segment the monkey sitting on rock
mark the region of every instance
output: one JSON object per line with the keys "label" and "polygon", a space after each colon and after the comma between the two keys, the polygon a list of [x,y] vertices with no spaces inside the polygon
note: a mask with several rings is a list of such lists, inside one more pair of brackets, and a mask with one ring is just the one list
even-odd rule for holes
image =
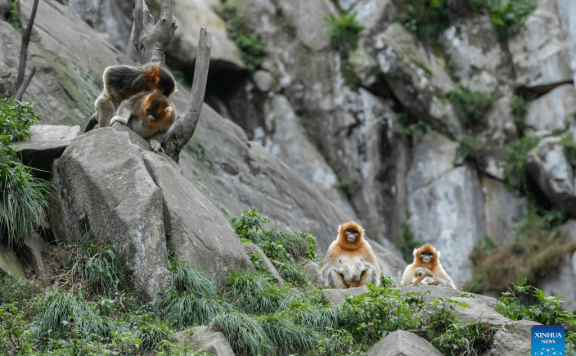
{"label": "monkey sitting on rock", "polygon": [[374,254],[370,245],[364,238],[364,231],[360,225],[352,221],[343,224],[338,227],[338,235],[336,239],[329,247],[325,257],[321,273],[325,280],[328,287],[339,289],[344,289],[363,286],[367,283],[372,283],[379,286],[380,280],[380,270]]}
{"label": "monkey sitting on rock", "polygon": [[438,251],[430,244],[426,244],[413,251],[414,261],[413,263],[407,266],[402,277],[403,285],[416,285],[420,284],[427,285],[433,285],[447,287],[457,289],[451,279],[442,266],[439,260],[441,253]]}

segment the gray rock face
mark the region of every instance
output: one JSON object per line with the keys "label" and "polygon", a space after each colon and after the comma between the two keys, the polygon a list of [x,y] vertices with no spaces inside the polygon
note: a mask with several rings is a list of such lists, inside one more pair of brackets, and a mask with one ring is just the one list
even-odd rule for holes
{"label": "gray rock face", "polygon": [[190,182],[180,174],[179,168],[174,166],[174,162],[168,159],[149,151],[142,153],[143,160],[147,170],[155,184],[160,188],[164,210],[164,224],[165,232],[169,237],[170,248],[181,260],[190,262],[201,268],[208,274],[215,278],[217,277],[224,278],[230,270],[242,268],[253,268],[252,263],[245,252],[239,239],[228,222],[218,209]]}
{"label": "gray rock face", "polygon": [[[563,258],[561,265],[544,278],[540,286],[547,295],[558,296],[563,296],[564,303],[563,305],[563,309],[576,314],[576,292],[573,286],[574,282],[576,279],[576,251],[573,251],[566,254]],[[570,219],[561,228],[561,233],[565,236],[567,241],[576,242],[576,220]]]}
{"label": "gray rock face", "polygon": [[560,18],[561,23],[564,31],[567,35],[567,48],[570,59],[571,59],[570,64],[573,74],[574,82],[576,82],[576,20],[572,14],[576,13],[576,2],[569,0],[557,0],[558,13]]}
{"label": "gray rock face", "polygon": [[302,269],[307,273],[315,286],[319,288],[323,288],[325,284],[325,281],[321,273],[321,267],[316,263],[312,261],[308,260],[304,260],[304,261],[301,265]]}
{"label": "gray rock face", "polygon": [[554,206],[566,212],[572,217],[576,217],[576,199],[574,187],[574,176],[572,167],[563,153],[559,137],[550,137],[542,140],[537,147],[530,151],[526,158],[526,171],[530,176],[538,185],[542,191]]}
{"label": "gray rock face", "polygon": [[47,243],[45,242],[39,234],[35,233],[30,237],[23,242],[27,248],[26,254],[27,260],[32,266],[35,274],[39,277],[44,277],[45,270],[44,267],[44,260],[42,254],[42,252]]}
{"label": "gray rock face", "polygon": [[415,239],[423,243],[430,243],[446,257],[441,259],[442,264],[457,286],[471,279],[471,263],[468,257],[474,246],[485,233],[485,220],[481,187],[476,171],[468,166],[453,167],[453,162],[455,158],[455,143],[436,133],[432,133],[425,136],[415,147],[413,161],[407,176],[408,205],[411,215],[408,223],[415,235]]}
{"label": "gray rock face", "polygon": [[407,110],[414,116],[430,124],[438,131],[446,131],[453,137],[457,137],[462,131],[460,123],[450,104],[444,103],[437,97],[453,89],[453,84],[432,53],[428,57],[424,48],[420,43],[416,43],[413,36],[398,23],[393,23],[383,32],[374,35],[375,57],[378,62],[380,71],[383,73],[393,92]]}
{"label": "gray rock face", "polygon": [[228,340],[223,333],[213,331],[207,326],[194,327],[194,332],[190,339],[190,344],[194,351],[201,353],[206,352],[213,356],[235,356]]}
{"label": "gray rock face", "polygon": [[536,325],[542,325],[533,321],[522,320],[521,321],[511,322],[503,326],[495,335],[491,350],[490,350],[482,356],[520,356],[529,355],[531,351],[531,328]]}
{"label": "gray rock face", "polygon": [[372,347],[367,353],[368,356],[421,356],[423,355],[438,356],[442,355],[435,347],[423,338],[407,331],[398,330],[389,334],[382,340]]}
{"label": "gray rock face", "polygon": [[167,63],[175,67],[188,71],[194,67],[196,57],[200,28],[204,27],[209,29],[212,34],[211,67],[222,69],[240,69],[245,67],[238,55],[239,51],[235,43],[228,39],[226,31],[226,25],[222,19],[216,14],[209,2],[198,0],[175,0],[173,6],[173,13],[178,27],[169,45],[166,53],[167,59]]}
{"label": "gray rock face", "polygon": [[21,156],[22,162],[30,166],[46,171],[50,171],[53,159],[59,158],[71,141],[81,133],[80,126],[75,126],[71,127],[67,126],[49,125],[34,125],[30,127],[30,137],[24,141],[13,143],[13,147]]}
{"label": "gray rock face", "polygon": [[407,264],[404,260],[395,253],[385,248],[381,245],[373,241],[369,241],[375,255],[381,270],[381,273],[392,277],[399,281],[401,280],[401,276]]}
{"label": "gray rock face", "polygon": [[490,306],[486,304],[483,300],[474,298],[453,297],[451,299],[461,303],[465,303],[468,307],[462,307],[456,304],[455,305],[455,311],[462,323],[467,325],[469,324],[486,323],[492,326],[500,327],[510,322],[510,320],[500,314]]}
{"label": "gray rock face", "polygon": [[114,244],[120,253],[125,256],[128,270],[133,275],[137,287],[141,287],[147,299],[151,299],[161,291],[169,282],[169,272],[164,268],[168,264],[163,213],[164,208],[161,191],[147,172],[142,157],[142,151],[136,146],[131,144],[126,133],[115,132],[111,127],[92,131],[73,140],[61,157],[54,165],[53,176],[56,198],[57,223],[53,224],[55,232],[59,239],[78,238],[88,231],[101,242]]}
{"label": "gray rock face", "polygon": [[[458,295],[466,295],[466,294],[457,290],[450,288],[436,286],[422,285],[417,286],[401,286],[397,287],[401,292],[402,294],[413,293],[420,293],[423,299],[426,303],[430,303],[433,300],[443,298],[448,298],[452,299]],[[490,307],[493,307],[497,301],[496,299],[488,296],[483,295],[479,295],[469,294],[477,300]]]}
{"label": "gray rock face", "polygon": [[460,78],[462,85],[476,91],[491,92],[498,90],[502,92],[508,92],[513,85],[514,71],[510,58],[502,44],[499,40],[489,15],[479,13],[469,17],[457,18],[449,29],[443,35],[446,45],[447,54],[454,60],[456,67],[456,75]]}
{"label": "gray rock face", "polygon": [[534,136],[541,136],[549,134],[555,131],[560,131],[566,129],[570,120],[569,115],[576,111],[576,91],[573,84],[566,84],[557,87],[548,93],[535,100],[527,105],[524,121],[526,134]]}
{"label": "gray rock face", "polygon": [[3,244],[0,244],[0,270],[11,276],[16,277],[20,277],[24,278],[25,276],[19,261],[14,252],[12,248]]}
{"label": "gray rock face", "polygon": [[255,253],[259,254],[262,260],[261,265],[267,270],[269,274],[276,278],[278,281],[283,282],[282,278],[268,257],[264,253],[256,244],[252,243],[242,243],[242,247],[243,247],[247,254]]}
{"label": "gray rock face", "polygon": [[556,0],[539,3],[535,11],[530,14],[526,21],[526,28],[508,40],[509,47],[516,72],[516,86],[531,88],[538,90],[547,91],[558,85],[572,80],[572,73],[566,43],[566,35],[560,22]]}
{"label": "gray rock face", "polygon": [[485,176],[481,178],[482,191],[484,196],[484,209],[486,220],[486,234],[491,237],[492,241],[498,245],[510,241],[513,236],[511,234],[527,212],[527,202],[525,198],[519,194],[508,190],[502,182]]}
{"label": "gray rock face", "polygon": [[322,299],[328,301],[332,307],[334,307],[343,304],[345,300],[347,295],[359,296],[360,295],[368,292],[368,289],[365,285],[360,287],[351,288],[345,289],[326,289],[322,290]]}
{"label": "gray rock face", "polygon": [[268,72],[263,70],[258,70],[252,75],[253,80],[260,91],[264,92],[268,92],[272,87],[274,80],[273,76]]}

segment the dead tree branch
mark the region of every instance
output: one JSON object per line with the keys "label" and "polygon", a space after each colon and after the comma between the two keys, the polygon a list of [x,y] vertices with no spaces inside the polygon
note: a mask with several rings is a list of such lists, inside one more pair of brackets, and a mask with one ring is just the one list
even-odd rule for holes
{"label": "dead tree branch", "polygon": [[163,66],[165,62],[165,51],[171,40],[177,27],[175,22],[172,17],[172,0],[161,0],[161,9],[159,21],[155,24],[153,15],[150,12],[144,0],[136,0],[135,7],[135,19],[132,33],[134,45],[139,53],[141,63],[144,64],[151,62],[158,62]]}
{"label": "dead tree branch", "polygon": [[192,137],[194,133],[199,120],[205,93],[210,61],[210,57],[212,44],[212,34],[207,32],[205,28],[201,28],[200,32],[200,36],[194,71],[193,82],[189,101],[185,112],[179,117],[162,141],[162,146],[165,150],[165,153],[169,156],[176,162],[178,162],[180,152]]}
{"label": "dead tree branch", "polygon": [[[36,71],[34,67],[29,78],[24,82],[25,73],[29,44],[32,30],[38,6],[39,0],[34,0],[32,11],[28,23],[23,31],[21,45],[17,80],[16,80],[12,92],[17,94],[13,97],[17,100],[21,100],[23,94]],[[18,1],[19,19],[23,26],[22,14],[20,10],[20,4]]]}

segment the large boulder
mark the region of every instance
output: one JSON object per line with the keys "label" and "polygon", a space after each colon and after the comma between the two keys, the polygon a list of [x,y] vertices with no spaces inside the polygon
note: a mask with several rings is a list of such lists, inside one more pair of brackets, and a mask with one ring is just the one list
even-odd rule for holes
{"label": "large boulder", "polygon": [[459,17],[454,20],[451,27],[443,33],[443,37],[447,53],[454,62],[455,66],[455,73],[461,81],[462,85],[476,91],[491,92],[498,90],[502,92],[509,92],[514,83],[514,69],[504,44],[498,38],[490,17],[488,13],[477,13],[473,16]]}
{"label": "large boulder", "polygon": [[100,242],[113,244],[126,259],[127,270],[133,275],[137,287],[142,289],[146,298],[151,299],[159,293],[168,284],[170,274],[165,268],[168,264],[163,212],[164,208],[162,193],[149,174],[142,158],[142,150],[137,146],[130,143],[128,134],[115,131],[112,127],[92,131],[73,140],[53,167],[53,177],[56,200],[53,229],[59,240],[79,238],[88,232]]}
{"label": "large boulder", "polygon": [[407,174],[408,205],[411,216],[407,223],[413,230],[415,239],[423,243],[429,243],[442,252],[441,263],[457,285],[469,281],[472,276],[472,266],[469,256],[475,245],[485,233],[485,221],[482,191],[476,171],[468,165],[454,167],[456,144],[441,134],[433,132],[424,136],[415,147],[413,153],[413,162]]}
{"label": "large boulder", "polygon": [[576,91],[573,84],[566,84],[557,87],[548,93],[531,102],[527,106],[524,121],[525,130],[527,135],[536,136],[548,135],[555,131],[564,131],[567,127],[570,119],[569,115],[576,111]]}
{"label": "large boulder", "polygon": [[576,197],[574,183],[574,176],[573,169],[568,160],[564,155],[562,145],[559,137],[550,137],[544,139],[532,150],[528,154],[526,158],[526,170],[529,175],[538,185],[541,190],[548,199],[556,208],[567,212],[571,217],[576,217]]}
{"label": "large boulder", "polygon": [[222,19],[218,16],[209,2],[198,0],[175,0],[173,6],[173,13],[178,27],[166,51],[166,57],[167,63],[171,66],[182,70],[191,77],[194,66],[198,48],[198,43],[200,32],[200,28],[207,28],[213,36],[212,38],[211,61],[210,65],[212,69],[233,69],[237,70],[245,67],[239,57],[239,50],[233,41],[227,37],[226,25]]}
{"label": "large boulder", "polygon": [[427,53],[422,44],[416,41],[413,36],[401,24],[393,23],[382,32],[374,35],[374,55],[378,62],[380,70],[384,75],[392,90],[405,109],[414,116],[430,124],[435,129],[448,134],[453,137],[457,137],[462,131],[461,125],[450,104],[442,101],[440,97],[453,89],[453,83],[440,64],[439,60],[431,53]]}
{"label": "large boulder", "polygon": [[24,278],[25,276],[19,261],[16,255],[11,247],[7,246],[0,242],[0,271],[1,271],[11,276]]}
{"label": "large boulder", "polygon": [[370,349],[367,353],[368,356],[420,356],[424,355],[435,356],[440,356],[442,355],[435,347],[422,337],[408,331],[398,330],[389,334]]}
{"label": "large boulder", "polygon": [[495,334],[491,349],[482,355],[484,356],[520,356],[529,355],[531,351],[531,330],[533,326],[542,324],[526,320],[520,320],[522,321],[511,322],[506,324]]}
{"label": "large boulder", "polygon": [[271,261],[257,245],[253,243],[242,243],[242,246],[248,255],[252,254],[256,254],[260,255],[262,267],[272,276],[278,280],[278,281],[283,282],[283,279],[278,272],[274,266]]}
{"label": "large boulder", "polygon": [[367,286],[360,286],[362,287],[357,287],[345,289],[326,289],[322,290],[322,299],[329,302],[331,307],[335,307],[344,303],[348,295],[358,296],[368,292]]}
{"label": "large boulder", "polygon": [[198,326],[193,328],[180,331],[172,335],[172,339],[178,344],[184,347],[185,349],[189,347],[198,353],[204,354],[206,353],[212,356],[235,356],[228,340],[223,333],[214,331],[206,326]]}
{"label": "large boulder", "polygon": [[573,79],[570,63],[570,59],[567,48],[566,35],[561,25],[556,0],[550,1],[539,1],[537,7],[528,17],[525,23],[525,28],[507,40],[516,74],[516,86],[528,88],[533,90],[546,92],[561,84],[569,82]]}
{"label": "large boulder", "polygon": [[571,57],[570,65],[572,70],[573,76],[573,82],[576,83],[576,18],[572,14],[576,13],[576,2],[569,0],[557,0],[558,12],[562,26],[564,31],[567,35],[567,49],[570,59]]}

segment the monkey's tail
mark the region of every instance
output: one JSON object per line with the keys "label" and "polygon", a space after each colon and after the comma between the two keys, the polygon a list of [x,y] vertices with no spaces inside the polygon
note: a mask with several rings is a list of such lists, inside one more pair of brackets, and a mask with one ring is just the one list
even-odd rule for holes
{"label": "monkey's tail", "polygon": [[90,118],[85,128],[84,133],[86,133],[92,130],[98,123],[98,121],[96,117],[96,114],[93,114]]}

